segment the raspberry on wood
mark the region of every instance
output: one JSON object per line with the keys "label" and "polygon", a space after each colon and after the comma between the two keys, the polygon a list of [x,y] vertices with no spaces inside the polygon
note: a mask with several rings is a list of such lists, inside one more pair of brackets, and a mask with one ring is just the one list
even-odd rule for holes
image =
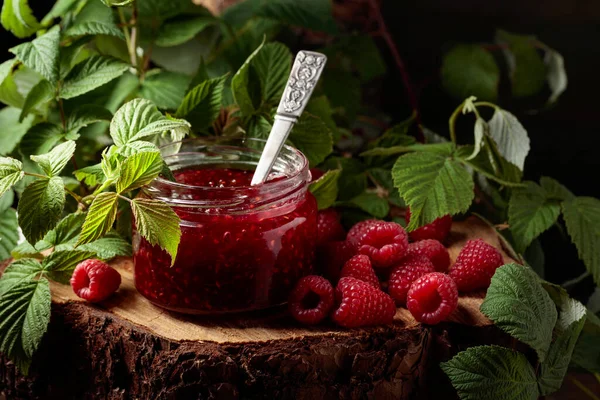
{"label": "raspberry on wood", "polygon": [[352,277],[345,277],[340,279],[336,289],[336,300],[339,305],[332,315],[332,319],[340,326],[350,328],[365,326],[391,324],[396,311],[396,307],[392,298],[385,293],[365,282]]}
{"label": "raspberry on wood", "polygon": [[297,320],[302,323],[312,325],[319,323],[327,317],[334,304],[334,291],[330,282],[321,276],[311,275],[300,279],[290,295],[288,304],[291,315]]}
{"label": "raspberry on wood", "polygon": [[393,268],[389,278],[388,287],[388,292],[393,299],[400,305],[406,305],[407,294],[413,282],[422,276],[428,273],[434,272],[434,266],[430,260],[423,256],[414,255],[404,258],[398,265]]}
{"label": "raspberry on wood", "polygon": [[374,287],[379,289],[380,287],[379,280],[372,267],[369,257],[364,255],[356,255],[347,261],[341,271],[340,278],[347,277],[353,277],[368,283]]}
{"label": "raspberry on wood", "polygon": [[121,276],[118,271],[111,267],[106,263],[96,259],[89,259],[78,264],[75,269],[70,280],[73,290],[77,296],[90,302],[99,302],[107,298],[117,291],[121,283]]}
{"label": "raspberry on wood", "polygon": [[461,250],[454,265],[450,270],[449,274],[455,281],[459,291],[466,292],[481,289],[486,289],[491,284],[491,279],[497,268],[503,265],[504,263],[502,254],[495,248],[481,239],[469,240]]}
{"label": "raspberry on wood", "polygon": [[437,324],[445,319],[456,309],[458,302],[458,291],[455,283],[450,277],[442,273],[436,272],[432,272],[424,275],[415,281],[411,286],[407,296],[407,307],[416,320],[420,322],[432,325]]}
{"label": "raspberry on wood", "polygon": [[448,270],[450,263],[450,258],[449,253],[445,246],[440,242],[434,239],[426,239],[408,245],[406,256],[415,255],[423,256],[431,260],[437,272],[445,272]]}
{"label": "raspberry on wood", "polygon": [[399,262],[405,255],[408,245],[408,238],[406,232],[402,226],[393,222],[378,221],[377,223],[370,226],[361,237],[356,240],[356,247],[359,253],[366,255],[371,259],[372,265],[376,268],[388,268]]}

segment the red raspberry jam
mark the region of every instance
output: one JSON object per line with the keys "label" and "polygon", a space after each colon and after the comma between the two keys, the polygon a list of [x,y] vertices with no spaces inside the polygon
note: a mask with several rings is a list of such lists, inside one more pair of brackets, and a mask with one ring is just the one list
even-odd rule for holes
{"label": "red raspberry jam", "polygon": [[180,217],[182,234],[177,257],[172,268],[169,255],[157,246],[153,246],[136,234],[134,240],[135,283],[139,292],[155,304],[178,312],[212,314],[261,309],[283,304],[298,280],[312,272],[316,241],[317,208],[315,198],[306,190],[310,176],[305,156],[287,145],[274,168],[275,172],[265,184],[250,187],[254,167],[261,152],[256,150],[192,140],[180,144],[177,153],[164,158],[172,169],[177,183],[158,178],[144,190],[142,195],[168,202]]}

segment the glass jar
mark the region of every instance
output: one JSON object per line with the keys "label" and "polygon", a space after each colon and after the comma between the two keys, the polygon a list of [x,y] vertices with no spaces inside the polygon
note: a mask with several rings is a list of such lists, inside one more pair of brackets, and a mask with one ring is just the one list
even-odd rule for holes
{"label": "glass jar", "polygon": [[[267,182],[251,187],[249,183],[265,142],[254,139],[218,139],[193,139],[168,145],[161,148],[165,160],[177,179],[177,183],[159,177],[143,190],[139,195],[167,202],[181,219],[180,225],[182,234],[175,263],[172,267],[170,256],[157,246],[153,246],[134,231],[134,276],[137,290],[156,305],[178,312],[201,314],[214,314],[262,309],[283,304],[297,281],[312,272],[315,252],[317,227],[317,207],[315,198],[307,190],[310,177],[307,159],[301,152],[289,146],[283,148]],[[240,179],[247,183],[240,185],[235,179]]]}

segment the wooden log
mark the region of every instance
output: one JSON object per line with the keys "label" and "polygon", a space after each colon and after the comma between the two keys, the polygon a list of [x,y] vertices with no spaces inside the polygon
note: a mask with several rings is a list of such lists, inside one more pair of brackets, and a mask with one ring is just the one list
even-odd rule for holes
{"label": "wooden log", "polygon": [[[122,286],[115,295],[101,304],[91,305],[76,297],[69,286],[52,283],[52,315],[48,331],[33,361],[29,377],[22,376],[7,358],[0,358],[0,399],[46,399],[233,399],[237,398],[356,399],[366,398],[387,399],[424,398],[441,388],[451,394],[447,381],[436,371],[440,357],[447,358],[453,351],[448,332],[461,330],[461,341],[466,343],[484,332],[485,341],[503,341],[503,336],[479,310],[483,293],[460,297],[458,308],[447,323],[433,329],[417,323],[406,309],[399,308],[391,326],[351,330],[341,329],[331,324],[307,328],[297,323],[282,310],[239,316],[213,318],[179,315],[156,307],[136,292],[133,282],[132,264],[129,259],[119,259],[112,264],[122,274]],[[481,237],[501,250],[502,245],[495,231],[473,216],[466,221],[454,223],[450,239],[450,253],[453,260],[467,239]],[[502,249],[506,262],[512,261]]]}

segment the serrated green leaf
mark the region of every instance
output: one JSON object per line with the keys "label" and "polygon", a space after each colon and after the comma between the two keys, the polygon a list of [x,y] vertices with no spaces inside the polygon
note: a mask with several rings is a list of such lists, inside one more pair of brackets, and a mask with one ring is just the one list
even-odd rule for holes
{"label": "serrated green leaf", "polygon": [[45,16],[42,21],[42,25],[49,26],[53,19],[64,16],[67,12],[71,10],[78,1],[79,0],[57,0],[51,10]]}
{"label": "serrated green leaf", "polygon": [[309,161],[311,167],[318,165],[333,151],[333,141],[331,132],[325,123],[318,117],[309,113],[304,112],[301,116],[298,122],[294,127],[289,135],[289,139],[293,144],[297,148],[306,156]]}
{"label": "serrated green leaf", "polygon": [[231,85],[232,92],[234,99],[243,115],[250,115],[257,109],[260,104],[260,86],[258,77],[255,71],[251,66],[251,63],[254,57],[260,52],[264,45],[264,41],[254,50],[232,78]]}
{"label": "serrated green leaf", "polygon": [[48,102],[54,98],[55,88],[50,82],[44,79],[39,82],[36,86],[34,86],[25,99],[24,103],[19,119],[21,121],[34,109],[40,105]]}
{"label": "serrated green leaf", "polygon": [[329,157],[323,164],[323,169],[338,169],[342,171],[338,180],[338,197],[340,201],[344,201],[349,200],[363,192],[367,187],[367,177],[365,172],[366,168],[362,162],[356,158],[334,157]]}
{"label": "serrated green leaf", "polygon": [[25,240],[24,242],[17,245],[11,252],[11,256],[16,260],[24,258],[30,258],[43,259],[44,255],[40,254],[38,250]]}
{"label": "serrated green leaf", "polygon": [[584,263],[586,267],[592,274],[597,285],[600,285],[600,252],[597,250],[600,249],[600,200],[589,197],[577,197],[572,200],[563,202],[562,207],[563,215],[569,235],[577,248],[579,257]]}
{"label": "serrated green leaf", "polygon": [[397,159],[392,171],[395,186],[399,189],[399,194],[410,207],[411,211],[411,218],[407,229],[412,230],[429,223],[438,218],[445,215],[453,215],[467,211],[471,204],[474,197],[474,183],[471,176],[462,165],[449,156],[438,153],[423,152],[405,154]]}
{"label": "serrated green leaf", "polygon": [[189,8],[189,1],[185,0],[173,0],[169,1],[159,0],[146,0],[137,4],[139,14],[143,17],[168,18],[179,14]]}
{"label": "serrated green leaf", "polygon": [[91,57],[76,65],[73,68],[66,77],[60,91],[60,98],[68,99],[79,96],[105,84],[118,77],[130,67],[128,65],[114,58],[99,55]]}
{"label": "serrated green leaf", "polygon": [[151,142],[143,141],[138,140],[128,143],[123,146],[118,148],[117,153],[125,157],[128,157],[137,153],[142,152],[150,152],[159,150],[157,146]]}
{"label": "serrated green leaf", "polygon": [[[86,214],[82,213],[75,213],[68,215],[59,222],[55,228],[46,234],[42,241],[47,243],[47,248],[56,247],[72,242],[77,239],[85,219]],[[38,242],[35,247],[40,251],[40,242]]]}
{"label": "serrated green leaf", "polygon": [[380,51],[375,42],[374,38],[365,34],[354,34],[350,36],[338,38],[337,43],[330,46],[331,50],[325,49],[326,54],[335,57],[342,56],[341,62],[350,65],[358,74],[362,82],[368,82],[382,75],[386,72],[386,63],[382,56]]}
{"label": "serrated green leaf", "polygon": [[[414,143],[416,144],[401,145],[397,145],[390,147],[377,147],[366,151],[360,154],[362,157],[377,156],[387,156],[413,152],[426,152],[443,154],[443,155],[451,153],[453,147],[453,143],[438,143],[426,144]],[[408,143],[412,140],[406,138],[405,142]]]}
{"label": "serrated green leaf", "polygon": [[7,192],[0,196],[0,212],[2,212],[12,207],[15,198],[14,191],[12,190],[7,191]]}
{"label": "serrated green leaf", "polygon": [[78,249],[92,252],[99,258],[105,260],[109,260],[115,257],[120,256],[128,257],[132,255],[132,248],[131,243],[122,238],[114,232],[109,232],[107,235],[95,241],[80,246]]}
{"label": "serrated green leaf", "polygon": [[336,123],[333,117],[333,111],[329,99],[324,95],[319,96],[313,96],[309,101],[306,106],[305,111],[320,118],[328,127],[332,134],[333,139],[335,144],[340,140],[341,136],[341,132],[338,128]]}
{"label": "serrated green leaf", "polygon": [[546,52],[544,57],[544,61],[547,71],[547,75],[546,77],[551,91],[551,95],[548,100],[548,104],[555,103],[563,92],[567,89],[568,81],[566,70],[564,64],[564,59],[562,55],[555,50],[548,47],[545,47]]}
{"label": "serrated green leaf", "polygon": [[515,165],[509,162],[499,153],[495,143],[491,138],[484,136],[483,140],[482,149],[473,160],[467,160],[468,156],[474,152],[472,146],[460,146],[457,150],[456,157],[462,161],[471,168],[488,178],[504,186],[513,187],[519,187],[524,185],[521,182],[523,172]]}
{"label": "serrated green leaf", "polygon": [[46,332],[50,317],[50,305],[51,299],[48,281],[43,278],[39,280],[30,280],[13,287],[0,298],[0,346],[0,351],[6,355],[17,364],[21,373],[27,375],[32,356],[39,344],[43,335]]}
{"label": "serrated green leaf", "polygon": [[480,400],[486,398],[497,400],[535,400],[539,397],[535,372],[523,354],[509,349],[497,346],[476,346],[459,353],[449,361],[440,364],[442,369],[450,379],[462,400]]}
{"label": "serrated green leaf", "polygon": [[90,41],[91,37],[82,37],[76,40],[75,40],[67,46],[61,47],[60,52],[59,71],[60,69],[60,78],[64,80],[64,79],[71,70],[75,64],[79,63],[92,54],[92,51],[85,47]]}
{"label": "serrated green leaf", "polygon": [[415,120],[414,116],[412,116],[406,120],[387,129],[380,137],[373,141],[370,147],[374,148],[378,147],[385,148],[396,146],[400,146],[404,147],[416,144],[416,141],[414,137],[408,135],[410,127],[414,124]]}
{"label": "serrated green leaf", "polygon": [[30,42],[24,43],[10,49],[13,54],[28,67],[38,72],[51,83],[55,83],[59,78],[59,54],[60,32],[59,27],[55,26],[46,33]]}
{"label": "serrated green leaf", "polygon": [[513,191],[509,203],[508,214],[510,229],[515,242],[515,249],[522,254],[532,241],[542,233],[551,227],[557,220],[560,214],[560,205],[557,201],[550,199],[546,191],[538,185],[532,182],[528,182],[526,188],[518,188]]}
{"label": "serrated green leaf", "polygon": [[344,69],[333,66],[324,69],[321,79],[322,88],[336,113],[342,116],[348,121],[353,121],[361,106],[361,101],[362,89],[360,80],[352,73]]}
{"label": "serrated green leaf", "polygon": [[137,198],[131,201],[131,207],[135,222],[136,228],[140,235],[146,239],[151,245],[158,245],[168,253],[171,257],[171,265],[174,265],[181,236],[181,232],[179,224],[180,221],[178,216],[166,203],[156,200]]}
{"label": "serrated green leaf", "polygon": [[175,72],[163,71],[153,71],[146,76],[142,83],[139,93],[140,97],[145,98],[153,102],[158,108],[172,110],[177,109],[184,97],[187,88],[191,80],[189,76]]}
{"label": "serrated green leaf", "polygon": [[167,70],[175,72],[183,73],[187,75],[193,75],[197,70],[202,58],[207,56],[206,51],[207,45],[196,39],[187,42],[177,46],[169,47],[155,47],[152,52],[151,59],[155,64]]}
{"label": "serrated green leaf", "polygon": [[86,251],[80,249],[76,250],[68,250],[56,251],[56,250],[43,260],[42,265],[49,278],[59,283],[68,284],[75,268],[79,263],[94,256],[96,252]]}
{"label": "serrated green leaf", "polygon": [[312,182],[309,186],[309,190],[316,198],[319,210],[322,210],[331,207],[336,201],[338,193],[338,182],[341,172],[340,170],[331,170],[327,172],[317,180]]}
{"label": "serrated green leaf", "polygon": [[471,96],[476,96],[479,100],[496,101],[498,94],[498,85],[500,77],[500,72],[492,54],[487,51],[479,45],[458,45],[453,48],[444,56],[441,73],[442,83],[447,92],[454,97],[461,100]]}
{"label": "serrated green leaf", "polygon": [[351,199],[348,203],[359,208],[375,218],[381,219],[385,218],[388,214],[390,209],[388,201],[385,199],[380,197],[375,193],[368,192],[364,192]]}
{"label": "serrated green leaf", "polygon": [[1,13],[1,21],[2,25],[7,31],[11,31],[17,38],[24,38],[29,36],[36,32],[41,26],[33,14],[27,0],[4,0]]}
{"label": "serrated green leaf", "polygon": [[104,22],[90,21],[84,21],[86,22],[77,23],[67,30],[65,34],[68,36],[97,35],[105,35],[112,36],[124,39],[124,35],[117,25],[109,23]]}
{"label": "serrated green leaf", "polygon": [[514,164],[523,171],[525,159],[530,149],[530,141],[527,132],[515,116],[506,110],[496,109],[492,118],[488,123],[490,135],[494,140],[500,153],[506,160]]}
{"label": "serrated green leaf", "polygon": [[11,107],[6,107],[0,110],[0,126],[5,127],[10,127],[10,134],[4,134],[0,135],[0,155],[10,154],[31,126],[34,120],[34,115],[27,116],[22,122],[19,122],[19,116],[21,112],[19,109]]}
{"label": "serrated green leaf", "polygon": [[95,186],[99,184],[103,183],[106,178],[100,164],[97,164],[87,167],[74,171],[74,174],[77,180],[83,182],[89,186]]}
{"label": "serrated green leaf", "polygon": [[546,359],[552,339],[552,332],[557,319],[556,307],[548,294],[541,285],[537,276],[530,268],[515,264],[507,264],[497,269],[491,280],[491,284],[487,291],[486,297],[480,308],[482,312],[494,322],[496,326],[533,348],[542,362]]}
{"label": "serrated green leaf", "polygon": [[255,115],[249,120],[246,126],[246,137],[266,140],[268,137],[272,129],[272,124],[268,119],[261,115]]}
{"label": "serrated green leaf", "polygon": [[14,65],[15,65],[16,60],[17,59],[14,58],[7,60],[0,64],[0,83],[1,85],[4,81],[10,74]]}
{"label": "serrated green leaf", "polygon": [[37,155],[47,153],[58,143],[59,143],[64,136],[62,129],[58,125],[50,123],[41,123],[31,127],[23,137],[19,145],[20,152],[23,156],[28,157],[31,155]]}
{"label": "serrated green leaf", "polygon": [[116,189],[118,193],[127,192],[143,186],[149,183],[159,175],[163,167],[162,159],[159,152],[140,152],[129,157],[122,163],[120,175],[116,182]]}
{"label": "serrated green leaf", "polygon": [[57,146],[52,150],[46,154],[30,156],[31,160],[35,161],[49,177],[51,177],[59,175],[73,155],[75,151],[76,145],[74,141],[67,141]]}
{"label": "serrated green leaf", "polygon": [[587,313],[586,320],[578,340],[572,356],[572,361],[579,366],[586,369],[591,372],[600,373],[600,342],[597,337],[600,337],[600,318],[588,311]]}
{"label": "serrated green leaf", "polygon": [[153,122],[147,125],[137,132],[131,139],[134,141],[139,141],[144,138],[166,131],[177,130],[181,130],[185,131],[189,130],[190,124],[186,121],[182,119],[170,118],[163,118],[163,119]]}
{"label": "serrated green leaf", "polygon": [[[4,210],[0,211],[0,261],[3,261],[11,257],[11,251],[16,247],[19,238],[16,211],[12,207]],[[4,275],[6,275],[5,271]],[[1,289],[0,294],[1,296]]]}
{"label": "serrated green leaf", "polygon": [[77,242],[77,246],[92,242],[100,238],[111,229],[116,217],[118,196],[117,193],[111,192],[104,192],[96,196],[88,211],[79,237]]}
{"label": "serrated green leaf", "polygon": [[19,224],[25,237],[30,243],[34,243],[43,238],[48,231],[54,228],[59,220],[63,210],[65,201],[65,193],[63,181],[60,177],[56,176],[49,179],[44,179],[36,180],[26,187],[22,195],[18,204],[18,216]]}
{"label": "serrated green leaf", "polygon": [[163,23],[160,28],[155,42],[157,46],[164,47],[176,46],[184,43],[192,39],[206,28],[218,22],[214,17],[202,16],[181,16]]}
{"label": "serrated green leaf", "polygon": [[220,113],[222,98],[225,82],[227,75],[221,77],[204,81],[189,91],[185,96],[183,100],[177,109],[176,116],[180,118],[185,118],[191,123],[195,130],[201,130],[210,126]]}
{"label": "serrated green leaf", "polygon": [[4,195],[12,186],[22,179],[24,175],[22,163],[16,159],[4,157],[0,157],[0,196]]}
{"label": "serrated green leaf", "polygon": [[556,337],[549,350],[547,358],[540,366],[540,374],[538,378],[540,393],[544,396],[548,395],[558,390],[562,385],[565,376],[567,372],[574,349],[583,327],[586,320],[586,309],[581,303],[565,296],[560,305],[560,311],[559,318],[556,324]]}
{"label": "serrated green leaf", "polygon": [[549,199],[562,200],[573,200],[575,197],[573,193],[569,191],[566,187],[554,179],[546,176],[540,178],[540,183],[542,187],[546,192],[546,194]]}
{"label": "serrated green leaf", "polygon": [[281,98],[286,85],[291,68],[292,62],[292,56],[290,51],[285,45],[275,42],[265,44],[250,62],[260,80],[261,92],[261,104],[277,104]]}
{"label": "serrated green leaf", "polygon": [[538,276],[543,279],[545,276],[545,256],[540,240],[534,239],[530,245],[527,248],[523,254],[523,258],[525,259],[527,265],[529,265]]}
{"label": "serrated green leaf", "polygon": [[112,113],[105,108],[97,105],[87,104],[77,108],[67,116],[65,128],[66,136],[72,137],[78,134],[79,130],[93,123],[103,121],[110,121],[112,117]]}
{"label": "serrated green leaf", "polygon": [[333,18],[331,1],[322,0],[304,0],[300,2],[293,0],[270,0],[268,1],[263,1],[257,11],[257,15],[267,18],[272,19],[288,24],[313,30],[326,32],[332,34],[338,33],[336,24]]}
{"label": "serrated green leaf", "polygon": [[31,258],[23,258],[12,262],[12,263],[7,266],[0,279],[0,299],[3,294],[7,292],[12,288],[20,284],[31,280],[42,271],[42,266],[38,260]]}

